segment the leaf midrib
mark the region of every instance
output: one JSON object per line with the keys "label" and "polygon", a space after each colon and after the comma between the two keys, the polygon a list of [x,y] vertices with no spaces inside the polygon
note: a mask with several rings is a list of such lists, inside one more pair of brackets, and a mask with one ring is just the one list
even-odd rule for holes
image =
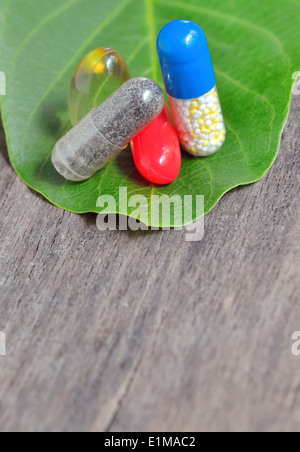
{"label": "leaf midrib", "polygon": [[80,57],[86,48],[93,40],[101,30],[110,24],[123,10],[126,6],[132,2],[132,0],[124,0],[106,19],[92,32],[88,38],[71,59],[66,63],[62,69],[57,75],[53,81],[48,87],[32,110],[29,116],[26,124],[18,153],[18,156],[22,163],[23,159],[22,155],[20,151],[23,147],[31,122],[34,116],[37,111],[49,94],[65,73]]}

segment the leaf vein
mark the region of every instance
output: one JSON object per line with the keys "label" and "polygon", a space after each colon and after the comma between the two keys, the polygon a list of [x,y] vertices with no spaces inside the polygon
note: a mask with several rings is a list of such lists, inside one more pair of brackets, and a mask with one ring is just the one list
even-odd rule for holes
{"label": "leaf vein", "polygon": [[270,122],[270,123],[269,144],[266,153],[269,152],[271,145],[271,138],[273,129],[273,125],[276,115],[275,107],[274,107],[268,99],[264,96],[254,91],[253,91],[235,79],[230,76],[225,72],[216,69],[216,73],[218,73],[229,81],[236,86],[245,91],[263,100],[269,107],[272,111],[272,118]]}
{"label": "leaf vein", "polygon": [[249,162],[247,156],[247,155],[243,146],[240,138],[238,133],[229,125],[228,121],[229,120],[225,121],[225,122],[227,129],[231,131],[236,138],[236,139],[241,150],[246,163],[247,168],[250,173],[251,173],[251,168],[250,170]]}
{"label": "leaf vein", "polygon": [[151,67],[153,75],[153,79],[154,78],[156,82],[158,79],[157,60],[156,45],[156,38],[155,23],[153,7],[153,0],[145,0],[146,12],[146,20],[150,37],[151,46],[150,47],[151,55],[150,53],[151,61]]}
{"label": "leaf vein", "polygon": [[[268,36],[273,42],[275,42],[280,51],[280,52],[284,59],[288,62],[289,68],[291,67],[291,62],[284,50],[282,43],[278,37],[271,31],[247,20],[240,17],[235,17],[228,14],[207,8],[196,5],[191,5],[186,3],[176,2],[172,2],[172,7],[177,6],[178,8],[182,8],[186,10],[194,11],[215,17],[224,20],[237,23],[238,24],[257,31]],[[163,4],[166,6],[170,6],[170,4],[163,0],[159,0],[159,4]]]}
{"label": "leaf vein", "polygon": [[[61,7],[54,11],[43,19],[27,36],[17,50],[12,60],[12,64],[9,76],[11,78],[15,70],[16,66],[16,61],[22,52],[22,51],[34,36],[48,23],[53,19],[57,17],[62,13],[68,10],[74,4],[78,2],[78,0],[70,0],[69,2],[65,4]],[[9,90],[7,94],[9,94],[10,90]]]}
{"label": "leaf vein", "polygon": [[[73,57],[68,61],[57,75],[51,84],[50,84],[33,109],[30,114],[24,131],[23,136],[20,147],[21,150],[23,148],[24,142],[32,120],[38,109],[42,104],[45,99],[59,81],[64,74],[72,65],[78,58],[86,48],[89,45],[102,29],[109,25],[122,11],[132,0],[124,0],[113,12],[107,19],[102,22],[83,44]],[[20,156],[22,161],[22,156],[18,155]]]}

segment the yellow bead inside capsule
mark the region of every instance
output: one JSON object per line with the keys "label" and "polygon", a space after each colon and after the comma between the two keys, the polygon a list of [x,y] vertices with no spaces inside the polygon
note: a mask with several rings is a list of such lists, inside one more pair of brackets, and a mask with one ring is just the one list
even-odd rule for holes
{"label": "yellow bead inside capsule", "polygon": [[183,100],[170,97],[170,101],[176,125],[181,143],[184,149],[195,156],[204,157],[211,155],[218,151],[224,143],[226,135],[226,131],[216,86],[210,92],[196,99],[187,99]]}

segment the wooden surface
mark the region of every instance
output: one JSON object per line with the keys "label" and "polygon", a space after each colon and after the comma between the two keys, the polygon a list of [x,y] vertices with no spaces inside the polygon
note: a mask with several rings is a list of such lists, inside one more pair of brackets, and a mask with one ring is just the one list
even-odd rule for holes
{"label": "wooden surface", "polygon": [[1,206],[0,225],[0,329],[7,335],[7,357],[0,357],[0,431],[300,431],[300,359],[291,354],[292,332],[300,330],[299,195],[300,97],[294,97],[290,118],[284,133],[280,155],[275,165],[265,178],[256,184],[230,192],[206,218],[204,241],[189,243],[184,240],[184,231],[142,233],[97,231],[95,215],[77,216],[54,207],[24,185],[9,165],[2,131],[0,173]]}

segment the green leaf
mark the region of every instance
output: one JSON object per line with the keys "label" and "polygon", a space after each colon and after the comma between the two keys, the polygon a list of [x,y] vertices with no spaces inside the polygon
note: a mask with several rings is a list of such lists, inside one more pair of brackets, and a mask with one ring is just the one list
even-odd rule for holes
{"label": "green leaf", "polygon": [[[58,206],[77,213],[101,211],[96,205],[99,194],[113,195],[118,199],[119,186],[127,187],[129,196],[133,194],[143,195],[149,200],[151,195],[205,195],[205,213],[211,210],[224,193],[237,186],[251,183],[261,178],[273,163],[278,151],[282,130],[288,115],[294,72],[300,69],[299,53],[300,33],[299,21],[300,5],[298,0],[249,1],[233,0],[183,0],[179,1],[163,0],[39,0],[38,6],[36,0],[3,0],[0,15],[0,35],[1,39],[0,70],[6,73],[8,94],[1,99],[1,110],[11,162],[23,181]],[[68,88],[72,74],[78,62],[88,52],[100,46],[114,47],[124,57],[133,76],[148,76],[162,84],[155,44],[157,34],[164,24],[180,17],[198,22],[206,32],[215,67],[219,91],[228,132],[226,143],[218,153],[205,159],[197,158],[184,154],[182,168],[179,178],[169,186],[161,187],[152,186],[139,177],[128,149],[88,181],[78,184],[64,181],[55,171],[51,164],[50,157],[54,144],[69,126],[67,107]],[[134,208],[125,209],[117,203],[117,212],[134,216]],[[182,218],[174,212],[171,225],[182,226]],[[199,215],[194,211],[193,220]],[[162,219],[158,226],[164,226]]]}

